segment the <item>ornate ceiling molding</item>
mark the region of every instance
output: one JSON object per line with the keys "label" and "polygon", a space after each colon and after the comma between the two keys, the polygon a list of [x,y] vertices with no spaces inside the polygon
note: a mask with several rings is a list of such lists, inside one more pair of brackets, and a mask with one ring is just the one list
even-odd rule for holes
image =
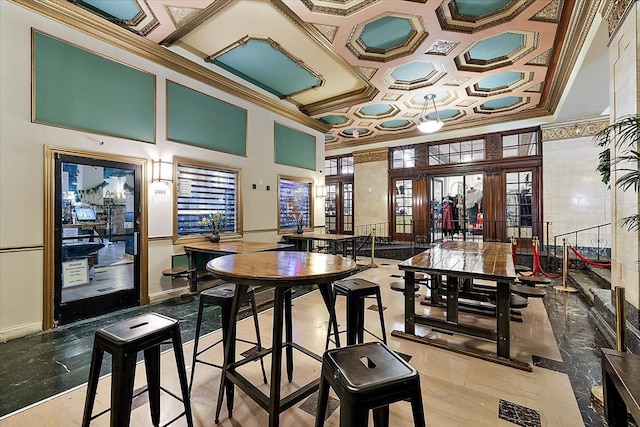
{"label": "ornate ceiling molding", "polygon": [[259,106],[317,131],[325,133],[329,131],[329,126],[298,111],[288,108],[263,94],[252,90],[205,67],[195,63],[142,37],[136,35],[127,30],[105,20],[66,1],[46,0],[9,0],[13,3],[107,43],[201,82],[215,88]]}
{"label": "ornate ceiling molding", "polygon": [[359,151],[353,151],[354,163],[356,164],[373,162],[384,161],[388,160],[388,148],[378,148],[380,149],[375,149]]}
{"label": "ornate ceiling molding", "polygon": [[585,137],[591,137],[610,124],[610,121],[608,117],[596,117],[589,119],[559,123],[541,126],[542,136],[542,142]]}

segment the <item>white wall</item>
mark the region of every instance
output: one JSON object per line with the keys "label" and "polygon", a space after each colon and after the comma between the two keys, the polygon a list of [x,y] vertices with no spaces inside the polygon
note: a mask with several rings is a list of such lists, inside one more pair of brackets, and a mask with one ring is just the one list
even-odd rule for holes
{"label": "white wall", "polygon": [[[628,115],[637,115],[639,111],[639,77],[640,67],[638,51],[640,33],[637,28],[640,23],[639,3],[635,3],[609,45],[609,64],[611,77],[609,81],[611,108],[613,121]],[[631,231],[626,227],[617,225],[613,240],[612,275],[612,286],[622,286],[626,288],[625,298],[636,307],[640,307],[640,293],[638,261],[640,257],[640,241],[637,230]],[[625,217],[636,215],[639,211],[639,193],[630,189],[625,192],[612,185],[613,190],[611,207],[612,211],[612,220],[616,222]],[[612,171],[611,181],[614,182],[623,173]],[[612,149],[612,158],[619,153]]]}
{"label": "white wall", "polygon": [[[325,181],[318,171],[324,168],[324,135],[289,119],[196,81],[8,2],[0,0],[0,264],[0,341],[39,330],[42,322],[43,270],[43,145],[50,145],[143,158],[150,162],[160,158],[169,161],[175,156],[202,160],[243,170],[243,204],[245,239],[277,242],[277,174],[283,174],[314,179],[317,183]],[[121,62],[156,74],[156,145],[31,123],[31,27]],[[248,110],[247,157],[241,157],[167,141],[165,120],[166,106],[166,78]],[[150,185],[148,214],[149,248],[149,293],[152,300],[171,294],[172,283],[161,277],[161,270],[170,266],[170,254],[182,252],[182,248],[172,244],[172,201],[154,201]],[[274,121],[315,136],[317,141],[317,166],[315,171],[274,164],[273,135]],[[315,210],[316,223],[323,223],[322,203],[317,203]],[[264,185],[253,191],[250,185],[261,180]],[[271,185],[271,190],[266,192],[266,185]]]}
{"label": "white wall", "polygon": [[[549,231],[549,237],[603,224],[611,221],[610,207],[611,193],[607,188],[596,169],[599,154],[602,149],[593,142],[592,136],[585,136],[578,138],[569,138],[543,142],[543,220],[551,223]],[[597,230],[579,233],[577,244],[581,246],[596,246],[598,237]],[[600,236],[601,243],[611,247],[611,227],[604,227]],[[569,244],[576,245],[575,236],[567,236]],[[558,245],[562,244],[562,240],[558,240]]]}

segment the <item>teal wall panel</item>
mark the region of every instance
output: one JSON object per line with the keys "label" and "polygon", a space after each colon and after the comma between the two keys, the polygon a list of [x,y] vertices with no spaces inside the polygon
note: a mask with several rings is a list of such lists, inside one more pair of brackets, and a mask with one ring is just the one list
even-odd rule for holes
{"label": "teal wall panel", "polygon": [[33,41],[35,45],[34,70],[34,121],[49,124],[151,143],[155,143],[155,76],[87,51],[38,32],[33,32]]}
{"label": "teal wall panel", "polygon": [[275,162],[279,164],[289,165],[312,170],[316,170],[316,140],[314,136],[305,133],[285,126],[275,122]]}
{"label": "teal wall panel", "polygon": [[167,81],[167,136],[170,140],[238,155],[246,156],[247,114],[246,110],[193,90],[173,82]]}

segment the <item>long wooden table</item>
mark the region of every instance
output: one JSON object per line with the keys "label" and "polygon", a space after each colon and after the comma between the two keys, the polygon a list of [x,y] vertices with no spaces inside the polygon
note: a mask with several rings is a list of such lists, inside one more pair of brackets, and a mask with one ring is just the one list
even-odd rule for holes
{"label": "long wooden table", "polygon": [[[442,317],[415,314],[415,292],[405,292],[405,331],[392,331],[393,336],[401,337],[451,350],[518,368],[531,371],[531,366],[527,363],[511,359],[510,352],[510,288],[516,277],[511,251],[510,243],[485,242],[450,242],[442,243],[400,263],[399,268],[404,271],[405,289],[413,290],[415,283],[415,273],[427,273],[438,283],[446,275],[446,316]],[[484,279],[496,282],[496,329],[487,329],[473,325],[460,323],[458,316],[458,294],[461,281],[466,279]],[[480,338],[496,342],[496,353],[490,353],[450,346],[446,342],[417,336],[415,332],[415,324],[428,326],[434,330]]]}
{"label": "long wooden table", "polygon": [[297,234],[287,234],[282,236],[285,241],[294,242],[298,251],[310,250],[312,247],[305,248],[305,243],[309,243],[315,241],[329,242],[330,253],[336,255],[338,250],[336,248],[338,243],[342,243],[342,252],[343,256],[347,256],[348,248],[347,242],[351,242],[353,259],[356,260],[356,235],[321,233],[307,233]]}
{"label": "long wooden table", "polygon": [[[250,286],[270,286],[274,288],[274,299],[272,348],[263,350],[236,363],[235,358],[235,336],[236,322],[230,322],[224,352],[224,360],[216,411],[215,423],[218,422],[223,399],[226,391],[228,413],[231,418],[233,408],[234,384],[238,386],[269,413],[269,427],[278,426],[280,413],[318,390],[319,377],[285,397],[281,397],[281,372],[283,347],[286,351],[286,366],[289,383],[293,380],[293,348],[321,362],[322,357],[293,342],[291,299],[291,289],[303,285],[317,284],[329,314],[329,318],[335,320],[335,314],[331,289],[332,282],[349,276],[355,272],[357,267],[355,262],[345,257],[326,254],[291,251],[281,252],[261,252],[222,256],[209,261],[206,269],[216,277],[236,283],[236,290],[232,304],[231,317],[234,319]],[[270,391],[268,396],[243,376],[235,369],[269,353],[272,355],[270,386]],[[285,323],[286,335],[283,343],[283,322]],[[337,341],[337,327],[334,335]]]}
{"label": "long wooden table", "polygon": [[247,241],[243,240],[234,240],[232,241],[225,241],[214,243],[206,241],[185,244],[184,249],[188,258],[189,268],[192,272],[189,282],[190,284],[190,292],[194,293],[197,292],[197,262],[196,257],[198,253],[202,253],[209,254],[213,257],[232,254],[249,253],[267,251],[276,251],[293,248],[294,244],[271,243]]}

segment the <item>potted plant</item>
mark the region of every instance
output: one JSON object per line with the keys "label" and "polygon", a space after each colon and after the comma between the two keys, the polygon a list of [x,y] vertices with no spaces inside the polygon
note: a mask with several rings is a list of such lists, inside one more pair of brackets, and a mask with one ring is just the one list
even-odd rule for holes
{"label": "potted plant", "polygon": [[[600,154],[597,170],[601,175],[603,183],[610,185],[611,169],[613,164],[615,171],[621,173],[615,182],[615,186],[626,192],[630,187],[637,193],[640,188],[640,172],[637,167],[640,156],[638,149],[638,141],[640,137],[640,116],[630,116],[618,120],[603,129],[594,136],[595,142],[601,147],[606,148]],[[620,220],[620,225],[627,226],[629,230],[637,230],[640,222],[640,214],[637,214],[625,217]],[[618,155],[612,158],[611,151],[613,145]]]}
{"label": "potted plant", "polygon": [[209,238],[211,242],[216,243],[220,241],[220,236],[219,234],[226,225],[226,219],[224,213],[220,212],[213,212],[206,216],[201,219],[199,223],[200,226],[209,228],[210,232]]}
{"label": "potted plant", "polygon": [[296,217],[296,223],[297,227],[296,232],[298,234],[303,234],[304,230],[304,226],[306,225],[305,215],[303,212],[299,212]]}

